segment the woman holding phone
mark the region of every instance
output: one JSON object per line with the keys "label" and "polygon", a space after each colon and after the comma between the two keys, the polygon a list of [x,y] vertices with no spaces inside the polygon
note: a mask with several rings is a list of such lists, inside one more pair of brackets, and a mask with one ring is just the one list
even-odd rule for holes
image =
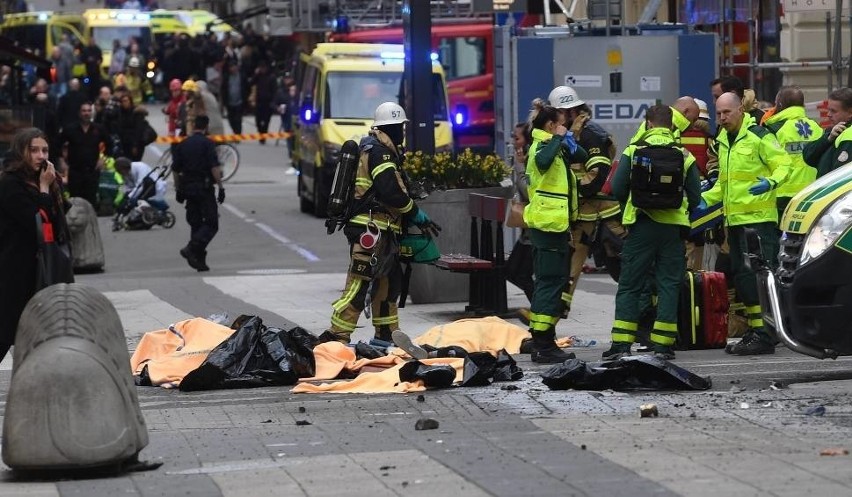
{"label": "woman holding phone", "polygon": [[57,241],[62,242],[67,233],[64,215],[64,206],[54,166],[48,159],[49,152],[47,135],[37,128],[27,128],[19,131],[14,137],[0,173],[0,269],[0,351],[0,362],[14,343],[18,322],[25,305],[36,292],[37,238],[35,219],[39,209],[43,209],[51,220]]}

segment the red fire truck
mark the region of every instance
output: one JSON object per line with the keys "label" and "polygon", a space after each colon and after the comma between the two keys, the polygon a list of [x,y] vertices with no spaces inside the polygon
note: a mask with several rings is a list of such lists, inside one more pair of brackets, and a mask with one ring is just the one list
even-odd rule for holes
{"label": "red fire truck", "polygon": [[[494,112],[493,53],[493,25],[489,22],[432,24],[432,46],[445,70],[453,124],[454,144],[459,151],[468,148],[493,152],[495,116]],[[331,41],[371,43],[402,43],[404,29],[400,27],[355,30],[348,33],[339,33],[331,35]]]}

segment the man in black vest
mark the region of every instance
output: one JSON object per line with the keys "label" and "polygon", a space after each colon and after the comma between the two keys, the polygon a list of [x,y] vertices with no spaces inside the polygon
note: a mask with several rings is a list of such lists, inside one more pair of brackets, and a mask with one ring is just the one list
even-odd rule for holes
{"label": "man in black vest", "polygon": [[[202,115],[195,117],[193,134],[174,147],[172,168],[175,173],[176,200],[180,203],[186,203],[186,219],[191,228],[190,242],[179,252],[185,258],[190,266],[200,272],[209,270],[206,261],[206,248],[218,230],[218,213],[217,200],[220,205],[225,199],[225,191],[222,185],[222,170],[217,157],[214,142],[206,136],[209,120],[207,116]],[[218,186],[218,195],[214,195],[214,184]]]}

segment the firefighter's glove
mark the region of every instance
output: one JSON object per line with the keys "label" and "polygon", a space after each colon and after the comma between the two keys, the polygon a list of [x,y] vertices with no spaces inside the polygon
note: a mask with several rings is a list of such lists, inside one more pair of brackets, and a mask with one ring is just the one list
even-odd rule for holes
{"label": "firefighter's glove", "polygon": [[442,229],[440,225],[430,220],[427,224],[420,226],[421,231],[429,237],[434,238],[438,237]]}
{"label": "firefighter's glove", "polygon": [[178,190],[176,192],[176,200],[179,204],[183,204],[185,200],[185,197],[182,191]]}
{"label": "firefighter's glove", "polygon": [[564,136],[562,142],[567,146],[570,153],[573,154],[577,151],[578,145],[574,137],[573,132],[569,131]]}
{"label": "firefighter's glove", "polygon": [[754,184],[749,188],[749,192],[753,195],[759,195],[763,194],[767,192],[771,189],[771,185],[769,181],[765,178],[761,176],[758,176],[758,182]]}
{"label": "firefighter's glove", "polygon": [[225,200],[226,196],[225,195],[225,190],[221,185],[218,189],[217,200],[219,204],[223,204]]}

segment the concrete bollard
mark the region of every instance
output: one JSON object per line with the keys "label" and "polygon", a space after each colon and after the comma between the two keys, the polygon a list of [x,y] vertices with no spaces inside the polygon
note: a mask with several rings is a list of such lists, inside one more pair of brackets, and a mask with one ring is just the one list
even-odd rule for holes
{"label": "concrete bollard", "polygon": [[3,428],[2,459],[11,469],[25,471],[64,470],[117,466],[121,467],[136,461],[136,456],[148,443],[147,430],[139,405],[130,367],[128,351],[120,318],[107,298],[94,289],[78,284],[57,284],[39,291],[26,306],[20,320],[14,350],[13,372],[7,399]]}
{"label": "concrete bollard", "polygon": [[93,206],[84,199],[76,197],[70,198],[71,207],[65,216],[71,235],[71,245],[73,260],[73,267],[75,271],[86,272],[99,272],[103,270],[105,259],[103,246],[98,224],[97,214]]}

